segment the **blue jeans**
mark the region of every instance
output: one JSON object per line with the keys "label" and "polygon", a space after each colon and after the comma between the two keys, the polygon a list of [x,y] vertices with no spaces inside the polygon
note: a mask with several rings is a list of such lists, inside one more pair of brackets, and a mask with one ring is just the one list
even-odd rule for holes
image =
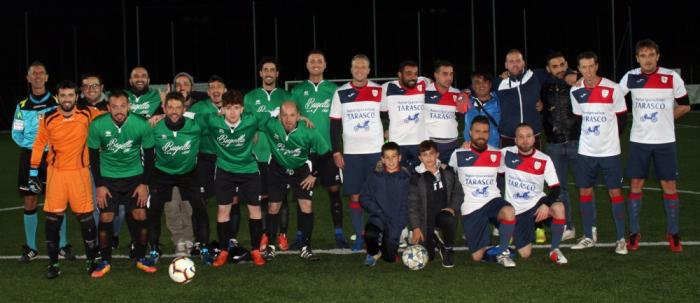
{"label": "blue jeans", "polygon": [[569,229],[573,228],[572,212],[568,189],[568,177],[569,167],[576,169],[578,158],[578,140],[575,140],[562,143],[547,143],[547,153],[553,161],[557,174],[558,179],[560,183],[560,193],[559,200],[564,203],[566,215],[566,228]]}

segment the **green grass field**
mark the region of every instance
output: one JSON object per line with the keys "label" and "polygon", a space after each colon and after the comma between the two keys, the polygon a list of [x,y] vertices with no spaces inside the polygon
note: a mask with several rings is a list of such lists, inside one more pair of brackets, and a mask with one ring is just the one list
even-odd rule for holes
{"label": "green grass field", "polygon": [[[465,251],[457,252],[455,269],[443,269],[438,261],[430,263],[423,271],[413,272],[398,264],[379,263],[374,269],[363,266],[364,254],[320,254],[321,261],[311,263],[303,261],[295,254],[280,255],[262,268],[247,264],[231,265],[218,269],[207,267],[197,260],[197,275],[189,285],[176,285],[167,276],[167,260],[160,261],[159,272],[150,275],[136,271],[127,259],[115,259],[111,273],[101,280],[93,280],[85,273],[83,261],[61,262],[63,275],[55,280],[44,279],[46,260],[36,260],[29,264],[21,264],[8,256],[17,256],[24,241],[21,209],[4,210],[22,205],[16,190],[17,149],[8,134],[0,134],[0,157],[3,163],[0,172],[0,231],[0,302],[37,301],[72,302],[98,299],[118,302],[165,301],[297,301],[322,302],[347,301],[477,301],[640,301],[647,302],[670,301],[694,302],[699,295],[700,246],[686,245],[682,254],[669,253],[666,246],[645,246],[627,256],[616,256],[608,246],[578,252],[562,249],[569,260],[568,266],[558,267],[546,259],[546,249],[536,249],[529,260],[516,259],[518,267],[507,270],[495,264],[470,262]],[[682,204],[681,229],[684,241],[700,241],[700,226],[695,221],[700,215],[700,165],[697,155],[697,134],[700,127],[700,114],[692,113],[677,122],[677,134],[681,177],[679,187]],[[646,190],[641,222],[644,243],[665,241],[665,216],[659,191]],[[313,246],[318,249],[333,248],[333,235],[325,192],[319,189],[314,205],[316,214]],[[614,230],[608,199],[598,198],[597,203],[600,242],[612,243]],[[77,220],[71,216],[69,220],[69,237],[76,253],[83,253]],[[162,242],[166,254],[174,250],[167,229],[163,228]],[[39,224],[37,241],[41,255],[45,254],[43,223]],[[127,233],[123,227],[120,247],[114,254],[126,254]],[[249,247],[247,224],[243,220],[240,241]],[[578,203],[574,201],[574,218],[579,236],[581,231]],[[209,213],[212,220],[212,239],[216,238],[215,223],[215,204],[211,203]],[[345,217],[346,236],[350,234],[349,218]],[[646,187],[659,188],[657,181],[649,181]],[[604,189],[599,189],[596,196],[606,197]],[[458,245],[463,247],[464,241],[458,240]]]}

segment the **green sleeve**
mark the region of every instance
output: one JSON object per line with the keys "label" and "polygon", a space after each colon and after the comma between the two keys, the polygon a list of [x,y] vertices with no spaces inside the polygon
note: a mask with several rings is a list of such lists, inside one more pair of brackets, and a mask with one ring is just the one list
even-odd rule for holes
{"label": "green sleeve", "polygon": [[252,91],[251,91],[244,96],[244,112],[247,113],[255,113],[254,106],[251,101],[251,95]]}
{"label": "green sleeve", "polygon": [[91,123],[89,127],[89,131],[88,138],[87,142],[88,148],[95,149],[99,149],[101,145],[99,134],[99,131],[96,126],[97,123]]}
{"label": "green sleeve", "polygon": [[316,129],[309,129],[309,133],[308,137],[310,141],[313,150],[320,155],[326,154],[330,151],[330,147],[326,141]]}

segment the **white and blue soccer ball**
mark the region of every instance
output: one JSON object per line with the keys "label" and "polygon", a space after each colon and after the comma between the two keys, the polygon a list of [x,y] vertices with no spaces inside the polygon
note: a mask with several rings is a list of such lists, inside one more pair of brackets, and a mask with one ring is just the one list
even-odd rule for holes
{"label": "white and blue soccer ball", "polygon": [[427,250],[423,246],[419,245],[411,245],[404,250],[402,254],[402,260],[405,266],[412,270],[420,270],[425,267],[429,260],[429,256]]}
{"label": "white and blue soccer ball", "polygon": [[176,257],[170,264],[168,270],[169,275],[171,279],[175,282],[179,284],[186,284],[190,282],[194,278],[195,274],[195,267],[194,262],[190,259],[186,257]]}

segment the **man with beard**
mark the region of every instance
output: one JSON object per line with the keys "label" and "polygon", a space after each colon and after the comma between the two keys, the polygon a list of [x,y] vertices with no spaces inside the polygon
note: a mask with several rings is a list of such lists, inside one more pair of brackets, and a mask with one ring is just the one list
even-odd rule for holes
{"label": "man with beard", "polygon": [[[25,263],[35,259],[38,255],[38,249],[36,245],[36,231],[38,222],[37,213],[38,195],[30,191],[27,183],[33,144],[39,127],[39,120],[45,113],[55,109],[58,104],[57,99],[47,90],[45,86],[49,76],[43,63],[35,61],[28,67],[26,79],[31,88],[28,96],[17,104],[13,120],[11,137],[20,148],[19,157],[18,182],[18,191],[23,198],[24,206],[24,214],[23,219],[26,244],[22,248],[22,252],[19,261]],[[76,260],[71,251],[71,246],[67,244],[66,221],[64,220],[60,230],[60,254],[70,260]],[[46,150],[43,150],[40,164],[38,168],[38,175],[41,183],[46,181]]]}
{"label": "man with beard", "polygon": [[86,144],[89,124],[101,113],[98,109],[83,107],[76,107],[78,87],[73,83],[68,81],[62,81],[57,87],[59,107],[46,113],[39,121],[39,128],[36,139],[33,143],[29,174],[29,188],[33,193],[38,194],[42,191],[42,185],[38,178],[38,171],[45,148],[49,146],[45,202],[44,209],[46,216],[45,228],[47,249],[50,261],[47,274],[48,279],[59,277],[60,273],[58,262],[59,248],[59,229],[62,223],[67,206],[70,205],[71,211],[75,213],[80,223],[88,266],[88,273],[92,273],[96,251],[96,230],[93,215],[93,204],[92,185],[89,168],[89,162]]}
{"label": "man with beard", "polygon": [[127,222],[133,245],[137,268],[148,273],[156,272],[156,268],[145,259],[145,254],[148,237],[146,206],[148,199],[148,189],[147,184],[152,172],[154,157],[154,144],[152,130],[147,120],[139,115],[129,113],[129,104],[127,95],[122,91],[115,91],[109,98],[109,115],[100,116],[90,125],[88,141],[91,169],[96,188],[97,204],[100,209],[98,232],[99,246],[101,254],[101,262],[91,275],[94,278],[101,278],[111,270],[113,223],[115,213],[120,205],[124,205],[128,216]]}
{"label": "man with beard", "polygon": [[162,99],[161,93],[157,90],[149,88],[150,80],[148,72],[145,67],[136,67],[132,69],[129,80],[131,88],[125,92],[127,92],[131,106],[131,112],[142,116],[148,119],[155,114],[159,110]]}
{"label": "man with beard", "polygon": [[[559,249],[559,245],[563,234],[565,222],[564,205],[558,199],[560,186],[554,166],[549,156],[534,148],[534,133],[530,125],[523,123],[516,127],[516,146],[505,147],[501,151],[501,163],[499,172],[505,174],[505,199],[515,208],[516,218],[516,224],[513,236],[514,242],[519,254],[522,258],[528,258],[531,254],[536,222],[542,222],[551,217],[552,240],[549,255],[550,260],[560,265],[568,262]],[[545,195],[544,188],[545,181],[549,188],[549,193]]]}
{"label": "man with beard", "polygon": [[469,130],[471,123],[476,116],[483,116],[487,117],[490,124],[489,129],[489,136],[488,145],[497,148],[500,146],[500,136],[498,128],[501,120],[501,114],[500,101],[498,95],[492,91],[492,78],[488,73],[477,71],[472,73],[471,77],[472,85],[471,85],[473,93],[470,97],[471,106],[465,115],[465,124],[463,134],[466,147],[471,139],[469,135]]}
{"label": "man with beard", "polygon": [[420,163],[418,156],[418,144],[426,139],[425,132],[423,112],[425,93],[426,88],[429,83],[428,79],[422,77],[418,77],[418,64],[412,61],[405,61],[399,64],[398,74],[398,80],[387,82],[382,85],[382,92],[381,111],[388,111],[389,123],[388,137],[389,141],[397,143],[400,147],[401,153],[401,165],[411,170]]}
{"label": "man with beard", "polygon": [[80,97],[78,101],[78,105],[85,106],[91,106],[96,108],[102,111],[107,111],[108,101],[107,95],[104,92],[104,85],[101,76],[95,73],[87,73],[81,76],[81,93]]}
{"label": "man with beard", "polygon": [[[292,98],[298,105],[301,115],[311,120],[317,130],[330,147],[330,120],[329,116],[332,98],[337,88],[336,84],[323,80],[323,74],[326,68],[325,56],[322,51],[315,50],[308,53],[306,65],[309,75],[309,79],[295,86],[292,91]],[[327,154],[321,159],[314,159],[321,165],[318,169],[320,182],[327,190],[330,202],[331,217],[335,230],[336,248],[349,248],[343,232],[343,210],[340,192],[340,173],[338,168],[333,162],[332,154]],[[317,158],[319,154],[313,153],[311,158]]]}
{"label": "man with beard", "polygon": [[481,261],[490,242],[489,227],[489,222],[499,222],[500,238],[498,248],[497,262],[506,268],[515,267],[516,263],[511,258],[508,245],[513,234],[516,222],[515,212],[513,206],[501,197],[497,184],[497,177],[501,160],[501,154],[499,150],[488,146],[489,126],[488,118],[478,115],[472,122],[470,129],[471,140],[468,147],[455,150],[451,157],[449,164],[456,172],[463,188],[464,200],[461,204],[462,224],[472,260]]}
{"label": "man with beard", "polygon": [[[278,88],[276,82],[279,76],[279,63],[275,58],[265,57],[260,62],[258,66],[259,76],[262,80],[262,86],[247,93],[244,97],[244,108],[247,113],[252,113],[271,112],[277,108],[285,101],[290,99],[290,95],[284,89]],[[259,166],[262,185],[268,184],[269,166],[271,159],[271,147],[265,133],[263,132],[257,132],[253,150],[255,156]],[[289,217],[289,211],[287,205],[286,195],[282,201],[282,205],[280,223],[280,229],[278,239],[269,239],[267,234],[263,235],[261,242],[261,248],[265,248],[268,243],[272,243],[271,249],[272,253],[264,255],[268,260],[272,258],[275,249],[274,242],[278,245],[281,250],[287,250],[289,247],[287,236],[287,232]],[[262,196],[261,205],[263,212],[267,212],[267,207],[269,200],[267,186],[263,186],[261,193]]]}
{"label": "man with beard", "polygon": [[437,144],[437,150],[439,154],[439,159],[441,163],[447,163],[452,153],[458,146],[458,123],[456,119],[457,103],[460,97],[460,91],[452,86],[454,75],[454,65],[447,61],[436,61],[434,69],[434,76],[435,82],[427,85],[425,93],[425,104],[423,113],[426,136],[431,140]]}

